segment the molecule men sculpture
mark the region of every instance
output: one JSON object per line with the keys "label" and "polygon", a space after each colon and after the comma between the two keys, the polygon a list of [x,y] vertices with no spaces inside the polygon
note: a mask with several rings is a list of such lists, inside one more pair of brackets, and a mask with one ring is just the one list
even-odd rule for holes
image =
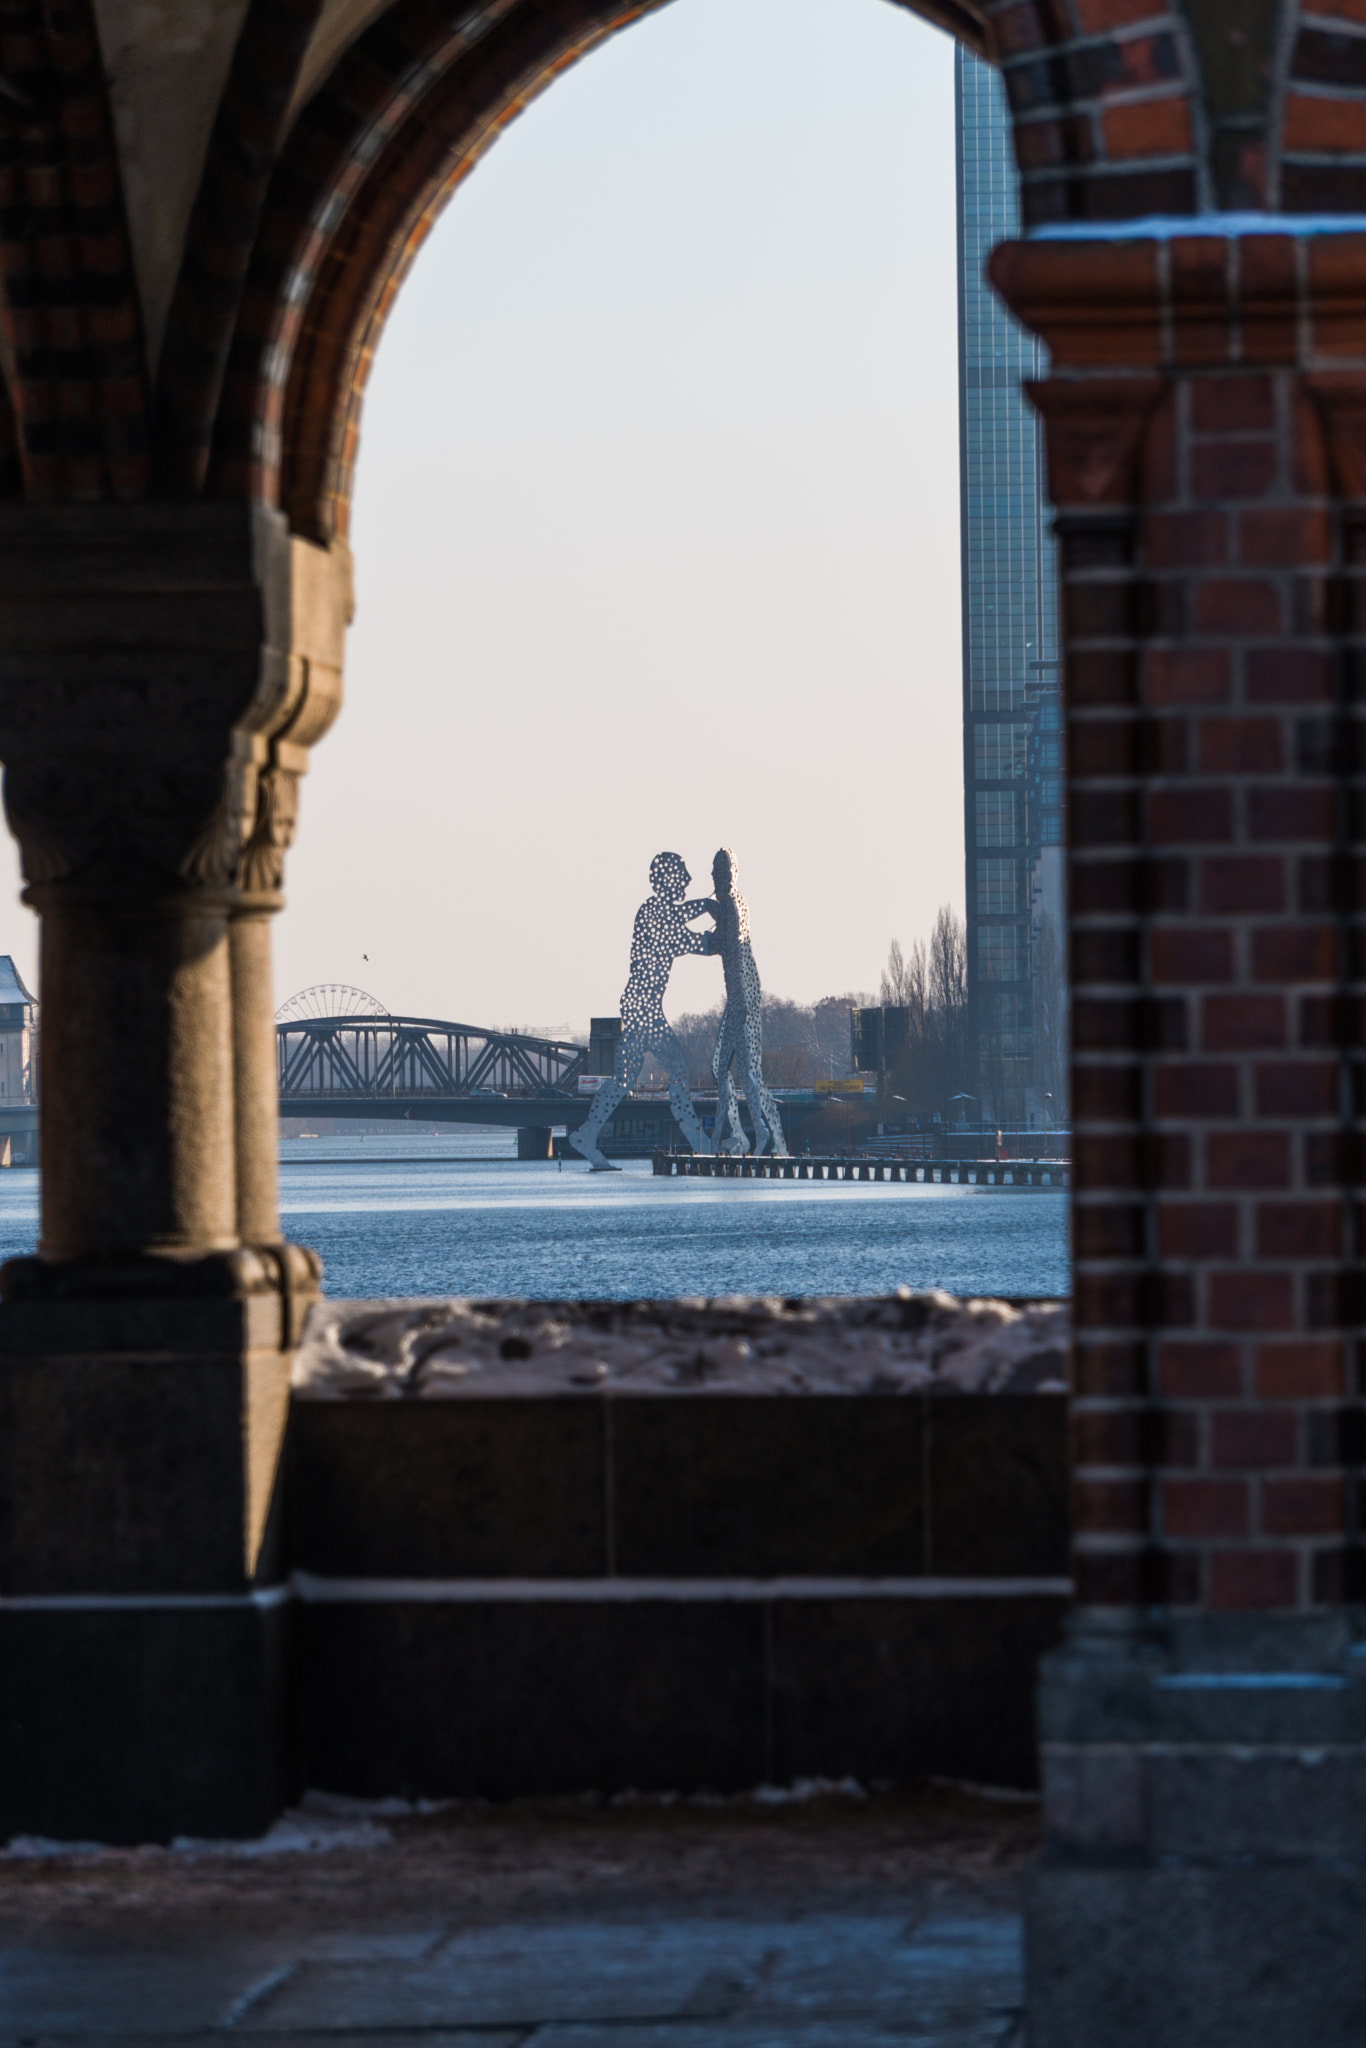
{"label": "molecule men sculpture", "polygon": [[680,855],[665,851],[654,858],[649,871],[654,894],[638,909],[633,930],[629,979],[621,997],[622,1034],[618,1044],[614,1076],[598,1090],[587,1122],[569,1136],[569,1143],[598,1170],[611,1169],[597,1144],[603,1127],[637,1081],[647,1054],[654,1053],[668,1071],[672,1113],[695,1153],[708,1149],[690,1098],[688,1059],[662,1009],[673,961],[686,954],[714,954],[718,948],[715,932],[691,932],[690,923],[716,908],[709,899],[683,900],[691,877]]}
{"label": "molecule men sculpture", "polygon": [[[715,899],[684,899],[691,877],[680,855],[660,852],[649,867],[653,894],[637,911],[632,937],[630,975],[619,1006],[623,1027],[613,1075],[597,1092],[589,1117],[568,1141],[597,1170],[612,1170],[598,1144],[603,1128],[637,1082],[647,1054],[654,1054],[668,1071],[672,1113],[694,1153],[709,1150],[690,1097],[688,1059],[664,1013],[663,1004],[674,960],[687,954],[721,955],[727,997],[712,1063],[718,1086],[717,1136],[719,1148],[731,1153],[747,1151],[730,1065],[738,1056],[755,1130],[756,1150],[787,1156],[777,1105],[762,1079],[761,986],[750,943],[747,904],[735,887],[736,863],[729,849],[720,849],[713,864]],[[698,933],[689,928],[703,914],[714,918],[714,930]]]}

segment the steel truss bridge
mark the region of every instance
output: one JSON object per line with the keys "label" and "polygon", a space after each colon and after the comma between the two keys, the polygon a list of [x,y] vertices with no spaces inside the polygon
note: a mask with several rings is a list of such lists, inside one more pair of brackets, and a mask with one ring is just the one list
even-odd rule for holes
{"label": "steel truss bridge", "polygon": [[[590,1114],[592,1095],[578,1091],[579,1076],[586,1071],[588,1048],[572,1042],[433,1019],[389,1015],[365,992],[329,985],[292,999],[276,1019],[280,1115],[380,1122],[391,1120],[500,1127],[536,1134],[547,1149],[554,1127],[575,1128]],[[666,1096],[644,1091],[627,1098],[608,1129],[616,1134],[608,1150],[616,1156],[680,1143]],[[794,1116],[820,1109],[827,1098],[783,1096],[790,1142]],[[340,1000],[372,1006],[314,1015],[310,1008],[326,1009]],[[715,1093],[693,1096],[699,1113],[715,1109]],[[525,1157],[546,1156],[535,1143]]]}
{"label": "steel truss bridge", "polygon": [[276,1023],[280,1113],[377,1119],[408,1118],[515,1125],[580,1122],[590,1106],[577,1092],[578,1077],[585,1069],[585,1046],[441,1020],[399,1016],[350,1014],[318,1017],[295,1017]]}

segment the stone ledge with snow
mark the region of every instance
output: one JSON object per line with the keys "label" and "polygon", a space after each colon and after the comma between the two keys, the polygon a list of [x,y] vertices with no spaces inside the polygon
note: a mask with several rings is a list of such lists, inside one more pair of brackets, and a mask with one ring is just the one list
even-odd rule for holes
{"label": "stone ledge with snow", "polygon": [[923,1393],[1065,1393],[1071,1304],[1054,1300],[958,1299],[945,1293],[901,1288],[893,1296],[790,1299],[772,1296],[731,1296],[623,1303],[451,1300],[321,1301],[310,1312],[293,1374],[294,1396],[310,1400],[499,1398],[595,1394],[877,1395]]}

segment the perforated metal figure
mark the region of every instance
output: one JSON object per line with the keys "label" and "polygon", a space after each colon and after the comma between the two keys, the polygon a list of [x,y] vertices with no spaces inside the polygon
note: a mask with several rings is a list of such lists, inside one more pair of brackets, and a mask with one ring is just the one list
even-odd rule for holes
{"label": "perforated metal figure", "polygon": [[747,902],[736,886],[738,870],[732,850],[722,847],[713,860],[716,930],[725,976],[725,1007],[713,1055],[713,1067],[718,1089],[716,1128],[717,1152],[744,1153],[748,1148],[740,1119],[731,1063],[738,1057],[754,1127],[756,1155],[771,1145],[774,1156],[788,1156],[777,1104],[762,1076],[761,984],[751,945]]}
{"label": "perforated metal figure", "polygon": [[691,878],[681,856],[665,851],[652,860],[649,876],[654,893],[637,911],[633,930],[629,979],[621,999],[622,1036],[618,1044],[614,1076],[597,1091],[589,1118],[569,1136],[569,1143],[598,1170],[611,1169],[597,1142],[604,1126],[637,1081],[647,1054],[654,1054],[668,1070],[672,1113],[693,1151],[709,1150],[690,1098],[688,1058],[664,1014],[663,1003],[673,962],[684,954],[714,954],[719,950],[716,932],[691,932],[689,924],[706,913],[714,914],[716,906],[708,899],[682,900]]}

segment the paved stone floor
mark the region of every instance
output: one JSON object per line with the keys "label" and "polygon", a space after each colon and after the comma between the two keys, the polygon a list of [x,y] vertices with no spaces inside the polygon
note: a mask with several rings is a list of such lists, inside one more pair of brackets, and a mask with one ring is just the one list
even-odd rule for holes
{"label": "paved stone floor", "polygon": [[1034,1844],[1034,1812],[946,1791],[858,1800],[836,1794],[791,1804],[594,1808],[573,1803],[389,1815],[307,1807],[253,1853],[192,1844],[173,1849],[52,1854],[47,1844],[17,1844],[0,1863],[0,2042],[7,2048],[180,2042],[234,2034],[262,2048],[363,2048],[867,2048],[899,2042],[927,2048],[1020,2048],[1019,1873]]}

